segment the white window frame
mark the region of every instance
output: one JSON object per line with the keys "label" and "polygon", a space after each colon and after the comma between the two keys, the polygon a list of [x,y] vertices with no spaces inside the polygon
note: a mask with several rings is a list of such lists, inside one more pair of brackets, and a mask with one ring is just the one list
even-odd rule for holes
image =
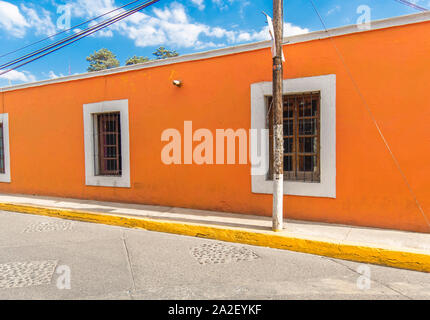
{"label": "white window frame", "polygon": [[[83,104],[85,152],[85,173],[86,185],[90,186],[117,187],[130,188],[130,165],[129,142],[129,123],[128,100],[116,100],[114,101],[106,101],[88,104]],[[108,113],[111,112],[120,112],[121,136],[121,148],[122,170],[121,176],[106,176],[96,175],[96,168],[98,164],[95,163],[97,148],[94,139],[96,135],[94,131],[95,126],[94,123],[95,115],[103,113]]]}
{"label": "white window frame", "polygon": [[[283,80],[283,94],[291,94],[315,91],[320,91],[321,100],[320,111],[320,182],[312,182],[284,181],[283,189],[285,195],[307,196],[336,198],[336,75],[332,74],[329,75]],[[251,128],[259,130],[267,129],[266,124],[266,117],[267,113],[266,96],[272,96],[272,82],[251,83]],[[251,175],[253,193],[273,194],[273,180],[269,179],[267,174],[261,175]],[[269,162],[269,142],[267,141],[265,148],[265,157]],[[257,163],[258,159],[253,157],[254,152],[251,152],[251,163]],[[257,141],[251,141],[251,147],[258,146]],[[256,139],[256,137],[251,137],[251,140]]]}
{"label": "white window frame", "polygon": [[3,125],[3,139],[4,155],[4,159],[5,171],[4,173],[0,173],[0,182],[3,183],[11,183],[10,160],[9,138],[9,120],[8,113],[2,113],[4,114],[0,114],[0,121]]}

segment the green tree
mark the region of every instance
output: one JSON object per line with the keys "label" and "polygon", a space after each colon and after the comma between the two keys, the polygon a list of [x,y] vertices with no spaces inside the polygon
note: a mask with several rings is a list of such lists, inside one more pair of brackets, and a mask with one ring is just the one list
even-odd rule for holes
{"label": "green tree", "polygon": [[95,52],[86,58],[86,59],[90,64],[90,65],[87,70],[90,72],[108,69],[118,67],[120,64],[119,60],[117,59],[115,54],[114,54],[109,50],[104,48],[97,51]]}
{"label": "green tree", "polygon": [[156,59],[165,59],[167,58],[179,56],[179,54],[174,50],[170,50],[163,47],[160,47],[152,54],[156,56]]}
{"label": "green tree", "polygon": [[127,65],[132,65],[140,63],[142,63],[146,62],[150,60],[148,57],[138,56],[134,55],[133,57],[127,59],[126,64]]}

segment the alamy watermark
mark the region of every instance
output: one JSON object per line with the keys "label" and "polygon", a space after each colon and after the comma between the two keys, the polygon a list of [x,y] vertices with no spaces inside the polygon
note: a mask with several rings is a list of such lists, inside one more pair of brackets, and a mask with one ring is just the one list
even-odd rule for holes
{"label": "alamy watermark", "polygon": [[357,273],[361,274],[358,278],[356,284],[357,284],[357,288],[361,290],[367,290],[371,289],[371,270],[369,266],[369,265],[364,264],[360,264],[356,269]]}
{"label": "alamy watermark", "polygon": [[361,30],[370,30],[371,28],[371,9],[369,6],[365,5],[360,5],[359,7],[358,5],[356,12],[359,16],[357,19],[356,24],[358,29]]}
{"label": "alamy watermark", "polygon": [[57,29],[60,30],[69,30],[71,27],[71,17],[72,7],[69,3],[64,5],[59,5],[57,8],[57,13],[59,16],[56,22]]}
{"label": "alamy watermark", "polygon": [[234,130],[232,129],[216,129],[215,132],[205,128],[200,128],[194,131],[192,121],[184,121],[184,125],[183,132],[173,128],[166,129],[162,132],[161,141],[167,142],[161,152],[161,161],[167,165],[192,164],[202,165],[205,164],[209,165],[238,164],[244,165],[250,163],[252,171],[251,175],[263,175],[267,173],[268,169],[268,159],[266,151],[268,149],[269,129],[251,129],[247,130],[242,128]]}
{"label": "alamy watermark", "polygon": [[59,290],[70,290],[71,288],[71,269],[69,266],[65,265],[61,265],[56,268],[56,273],[59,275],[56,282],[56,285]]}

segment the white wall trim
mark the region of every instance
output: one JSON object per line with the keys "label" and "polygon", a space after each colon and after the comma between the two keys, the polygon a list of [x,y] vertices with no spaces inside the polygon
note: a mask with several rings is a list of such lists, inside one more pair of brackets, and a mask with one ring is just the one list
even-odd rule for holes
{"label": "white wall trim", "polygon": [[[93,72],[40,81],[10,86],[2,88],[4,92],[59,83],[97,77],[126,72],[185,62],[212,58],[267,48],[271,46],[271,41],[262,41],[260,42],[252,43],[234,46],[196,53],[183,55],[169,59],[157,60],[129,66],[125,66],[116,68]],[[363,30],[358,28],[357,25],[352,25],[329,29],[328,31],[317,31],[299,35],[284,38],[284,43],[292,44],[322,39],[339,36],[366,32],[393,27],[423,22],[430,21],[430,11],[379,20],[371,21],[371,30]]]}
{"label": "white wall trim", "polygon": [[0,173],[0,182],[5,183],[11,183],[10,160],[9,135],[9,121],[7,112],[2,114],[0,114],[0,121],[3,125],[3,137],[4,151],[5,173]]}
{"label": "white wall trim", "polygon": [[[129,141],[129,123],[128,100],[116,100],[114,101],[107,101],[96,103],[84,104],[83,109],[84,125],[85,159],[85,182],[87,186],[118,187],[130,188],[130,164]],[[121,144],[122,166],[122,176],[98,176],[95,171],[94,154],[95,153],[93,115],[107,112],[120,112],[121,132]]]}
{"label": "white wall trim", "polygon": [[[321,76],[292,79],[283,80],[283,90],[284,94],[317,91],[321,91],[320,150],[320,165],[321,171],[319,183],[311,182],[302,182],[284,181],[284,194],[289,195],[324,197],[336,198],[336,75],[326,75]],[[266,119],[267,109],[265,96],[272,96],[272,82],[260,82],[251,85],[251,129],[263,130],[266,129]],[[273,194],[273,181],[267,179],[267,174],[259,175],[252,175],[252,193]],[[267,162],[269,158],[269,144],[267,140],[265,152]],[[258,145],[257,141],[251,141],[251,148]],[[251,158],[251,163],[258,163],[258,158]],[[251,157],[256,153],[251,152]],[[256,139],[252,135],[251,140]]]}

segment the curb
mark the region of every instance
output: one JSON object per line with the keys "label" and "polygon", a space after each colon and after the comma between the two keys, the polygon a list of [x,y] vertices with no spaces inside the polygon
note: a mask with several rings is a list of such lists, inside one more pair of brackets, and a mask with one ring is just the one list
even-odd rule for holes
{"label": "curb", "polygon": [[21,205],[6,203],[0,203],[0,210],[60,218],[64,219],[118,226],[132,228],[138,228],[153,231],[211,239],[286,250],[311,254],[352,261],[386,266],[424,272],[430,272],[430,254],[416,250],[399,250],[352,243],[345,244],[333,242],[308,239],[284,236],[274,232],[262,232],[228,228],[216,227],[194,224],[188,224],[121,215],[115,215],[99,213]]}

